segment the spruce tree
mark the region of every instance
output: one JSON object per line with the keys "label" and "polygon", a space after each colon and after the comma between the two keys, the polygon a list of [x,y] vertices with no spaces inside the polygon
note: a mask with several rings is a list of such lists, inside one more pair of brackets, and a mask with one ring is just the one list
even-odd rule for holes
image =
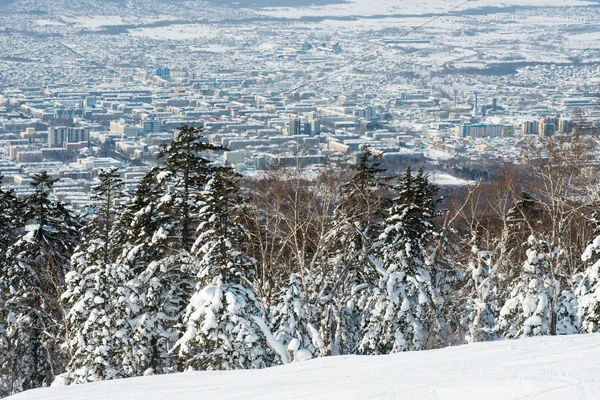
{"label": "spruce tree", "polygon": [[165,160],[165,164],[160,175],[161,178],[166,178],[172,187],[170,192],[171,200],[171,216],[175,221],[174,227],[179,246],[183,250],[189,250],[194,241],[193,234],[197,224],[193,219],[198,207],[197,197],[207,181],[211,162],[204,154],[208,151],[216,151],[225,150],[222,146],[210,145],[202,135],[203,129],[190,126],[182,126],[176,133],[174,140],[168,145],[164,145],[157,157]]}
{"label": "spruce tree", "polygon": [[431,276],[431,250],[429,246],[434,234],[433,218],[437,215],[436,210],[438,199],[436,199],[437,188],[429,183],[422,169],[414,177],[409,167],[397,187],[397,196],[393,201],[380,238],[379,256],[381,263],[382,275],[372,301],[374,307],[360,345],[361,352],[368,354],[384,354],[409,350],[419,350],[427,348],[429,336],[439,323],[436,309],[442,305],[442,300],[438,294]]}
{"label": "spruce tree", "polygon": [[458,295],[463,303],[460,324],[465,333],[465,342],[470,343],[494,340],[496,337],[493,331],[496,324],[496,316],[499,308],[497,299],[500,295],[499,278],[493,252],[481,250],[473,244],[466,269],[467,276],[465,284],[461,288]]}
{"label": "spruce tree", "polygon": [[270,327],[274,337],[288,349],[288,361],[293,361],[298,350],[304,350],[309,352],[314,355],[316,346],[313,343],[313,335],[318,333],[311,323],[314,314],[313,308],[309,305],[303,289],[302,278],[295,274],[291,274],[287,285],[283,286],[280,293],[276,298],[270,312]]}
{"label": "spruce tree", "polygon": [[2,317],[5,333],[5,352],[11,359],[10,365],[6,366],[5,375],[10,376],[10,391],[15,392],[50,385],[57,374],[63,371],[67,361],[60,355],[59,347],[64,318],[60,300],[70,256],[78,243],[80,225],[76,216],[62,204],[50,199],[50,195],[54,181],[45,171],[33,176],[34,193],[26,199],[23,218],[26,223],[26,231],[7,251],[6,269],[3,274],[3,300]]}
{"label": "spruce tree", "polygon": [[575,293],[577,300],[577,312],[581,325],[581,331],[584,333],[594,333],[600,331],[600,260],[598,256],[600,253],[600,235],[597,235],[587,247],[582,256],[582,260],[586,263],[586,267],[581,275],[581,278],[576,288]]}
{"label": "spruce tree", "polygon": [[[10,258],[8,255],[9,251],[22,234],[24,227],[22,202],[18,200],[12,191],[5,190],[0,186],[0,397],[5,397],[19,390],[20,384],[17,379],[15,362],[13,350],[10,346],[13,338],[9,337],[10,330],[10,325],[8,319],[11,312],[7,302],[13,297],[13,293],[11,293],[8,274]],[[0,184],[3,178],[0,174]]]}
{"label": "spruce tree", "polygon": [[506,338],[517,338],[521,337],[549,335],[552,315],[552,303],[554,287],[552,278],[549,270],[551,253],[557,251],[548,243],[531,236],[528,240],[527,258],[518,276],[508,286],[510,294],[500,310],[499,316],[495,330],[498,336]]}
{"label": "spruce tree", "polygon": [[200,195],[202,203],[199,214],[200,223],[197,230],[199,234],[193,246],[192,251],[197,260],[197,281],[196,292],[192,297],[184,318],[185,328],[175,347],[184,367],[199,370],[217,370],[261,368],[271,365],[273,361],[273,356],[267,345],[264,333],[254,319],[261,318],[264,313],[252,290],[253,268],[254,261],[245,255],[241,250],[247,237],[246,229],[238,222],[238,211],[242,201],[237,188],[233,171],[229,168],[216,168],[213,176]]}
{"label": "spruce tree", "polygon": [[121,233],[122,251],[117,262],[121,267],[130,271],[131,278],[127,285],[129,295],[126,302],[127,312],[133,333],[130,338],[131,352],[131,374],[135,376],[152,373],[166,373],[176,368],[169,350],[177,338],[177,327],[194,290],[194,276],[187,251],[178,250],[180,244],[171,240],[176,220],[171,218],[171,196],[166,192],[167,175],[161,173],[160,169],[154,168],[142,179],[133,196],[122,208],[119,213],[119,220],[115,229]]}
{"label": "spruce tree", "polygon": [[124,307],[127,296],[126,284],[129,279],[129,271],[119,266],[115,261],[118,247],[113,229],[116,211],[116,201],[123,196],[122,190],[123,182],[115,168],[99,171],[99,184],[92,188],[92,197],[98,210],[87,222],[83,241],[71,259],[71,272],[67,273],[66,290],[61,297],[68,308],[68,340],[66,344],[71,358],[63,378],[68,382],[81,383],[127,376],[127,343],[131,334]]}
{"label": "spruce tree", "polygon": [[325,346],[319,350],[320,355],[354,354],[356,350],[368,310],[363,308],[372,288],[377,285],[378,279],[376,268],[372,261],[374,254],[374,242],[379,234],[379,223],[383,218],[386,202],[385,193],[389,179],[381,175],[386,170],[381,167],[378,159],[366,145],[360,155],[358,164],[353,170],[353,178],[342,188],[341,201],[333,212],[333,227],[326,239],[328,249],[325,259],[320,268],[313,271],[310,281],[317,285],[309,291],[314,293],[321,338]]}

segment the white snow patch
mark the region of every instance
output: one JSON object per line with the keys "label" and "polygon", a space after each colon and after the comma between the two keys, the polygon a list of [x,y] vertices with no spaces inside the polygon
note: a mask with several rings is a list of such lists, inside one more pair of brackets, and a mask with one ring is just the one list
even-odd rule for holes
{"label": "white snow patch", "polygon": [[102,399],[121,400],[161,400],[165,399],[192,400],[216,397],[220,399],[359,399],[372,398],[441,399],[507,399],[526,398],[595,400],[600,398],[600,378],[597,361],[600,357],[600,334],[530,338],[510,341],[480,343],[429,351],[400,353],[387,356],[351,356],[322,358],[263,370],[220,372],[190,372],[167,375],[158,375],[86,384],[31,390],[9,398],[16,400],[98,400]]}
{"label": "white snow patch", "polygon": [[459,186],[472,185],[476,184],[476,181],[469,181],[459,178],[453,176],[445,173],[435,173],[430,176],[430,181],[434,184],[441,186]]}

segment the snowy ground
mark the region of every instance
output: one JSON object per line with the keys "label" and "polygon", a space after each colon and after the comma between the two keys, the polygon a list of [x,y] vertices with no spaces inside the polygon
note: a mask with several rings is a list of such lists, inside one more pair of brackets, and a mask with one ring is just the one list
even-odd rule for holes
{"label": "snowy ground", "polygon": [[476,181],[470,181],[455,177],[451,175],[443,173],[435,173],[430,176],[430,181],[434,184],[440,186],[456,186],[473,185],[477,183]]}
{"label": "snowy ground", "polygon": [[66,387],[33,390],[9,398],[17,400],[94,400],[99,399],[122,400],[246,399],[388,399],[392,398],[417,399],[600,399],[600,334],[537,338],[478,344],[431,351],[403,353],[386,356],[359,356],[323,358],[265,370],[187,373],[139,378]]}
{"label": "snowy ground", "polygon": [[372,0],[351,0],[346,3],[322,6],[300,7],[275,7],[258,10],[262,14],[276,17],[295,18],[318,15],[337,16],[365,16],[393,14],[411,14],[415,15],[443,13],[459,5],[458,11],[476,8],[522,6],[549,6],[553,7],[586,5],[593,4],[593,1],[581,0],[504,0],[500,3],[490,0],[472,0],[467,3],[460,0],[410,0],[406,1],[390,0],[380,0],[376,2]]}

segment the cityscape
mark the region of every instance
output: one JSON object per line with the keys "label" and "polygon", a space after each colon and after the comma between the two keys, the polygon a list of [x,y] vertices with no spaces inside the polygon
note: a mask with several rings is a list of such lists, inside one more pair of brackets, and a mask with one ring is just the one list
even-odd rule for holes
{"label": "cityscape", "polygon": [[20,400],[311,399],[600,399],[600,311],[600,0],[250,0],[0,0],[0,398]]}
{"label": "cityscape", "polygon": [[[486,172],[494,162],[518,162],[526,140],[532,137],[571,133],[580,117],[590,124],[598,119],[596,95],[600,81],[600,7],[585,2],[506,5],[498,8],[475,0],[447,13],[455,4],[437,4],[427,11],[384,1],[360,15],[353,14],[359,2],[301,7],[243,7],[244,3],[186,1],[169,3],[156,0],[118,2],[10,1],[0,19],[0,170],[5,184],[22,196],[31,192],[30,175],[45,169],[61,179],[54,192],[62,200],[82,209],[88,200],[87,194],[99,168],[117,166],[131,188],[155,162],[161,144],[167,144],[183,124],[203,127],[210,142],[228,148],[219,161],[234,166],[241,174],[254,174],[272,166],[302,165],[312,168],[354,162],[364,145],[379,153],[393,173],[411,163],[422,163],[438,184],[459,185],[490,177]],[[460,166],[477,164],[465,175]]]}

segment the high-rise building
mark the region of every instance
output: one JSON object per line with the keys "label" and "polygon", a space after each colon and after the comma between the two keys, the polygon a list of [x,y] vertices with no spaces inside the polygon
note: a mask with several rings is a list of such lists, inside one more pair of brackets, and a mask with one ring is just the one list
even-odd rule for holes
{"label": "high-rise building", "polygon": [[63,143],[67,142],[68,127],[60,126],[62,127],[48,127],[48,143],[49,147],[62,147]]}
{"label": "high-rise building", "polygon": [[538,121],[526,121],[521,124],[521,132],[523,135],[532,134],[538,134],[539,130],[539,126]]}
{"label": "high-rise building", "polygon": [[49,147],[54,148],[63,147],[63,144],[68,143],[74,143],[89,142],[89,128],[85,127],[68,127],[61,126],[57,127],[52,127],[48,128],[48,143]]}
{"label": "high-rise building", "polygon": [[558,118],[548,117],[544,118],[539,121],[539,135],[547,137],[551,136],[557,131],[559,123]]}
{"label": "high-rise building", "polygon": [[170,77],[171,71],[170,73],[170,69],[165,67],[166,68],[158,68],[156,71],[155,75],[163,78]]}
{"label": "high-rise building", "polygon": [[473,138],[506,136],[510,132],[509,128],[505,128],[505,125],[495,124],[462,124],[455,127],[455,136],[464,138],[468,137]]}
{"label": "high-rise building", "polygon": [[288,133],[290,136],[299,135],[301,134],[301,126],[300,119],[296,118],[290,118],[289,124],[288,127]]}
{"label": "high-rise building", "polygon": [[302,124],[303,126],[303,134],[311,136],[311,123],[307,121]]}

